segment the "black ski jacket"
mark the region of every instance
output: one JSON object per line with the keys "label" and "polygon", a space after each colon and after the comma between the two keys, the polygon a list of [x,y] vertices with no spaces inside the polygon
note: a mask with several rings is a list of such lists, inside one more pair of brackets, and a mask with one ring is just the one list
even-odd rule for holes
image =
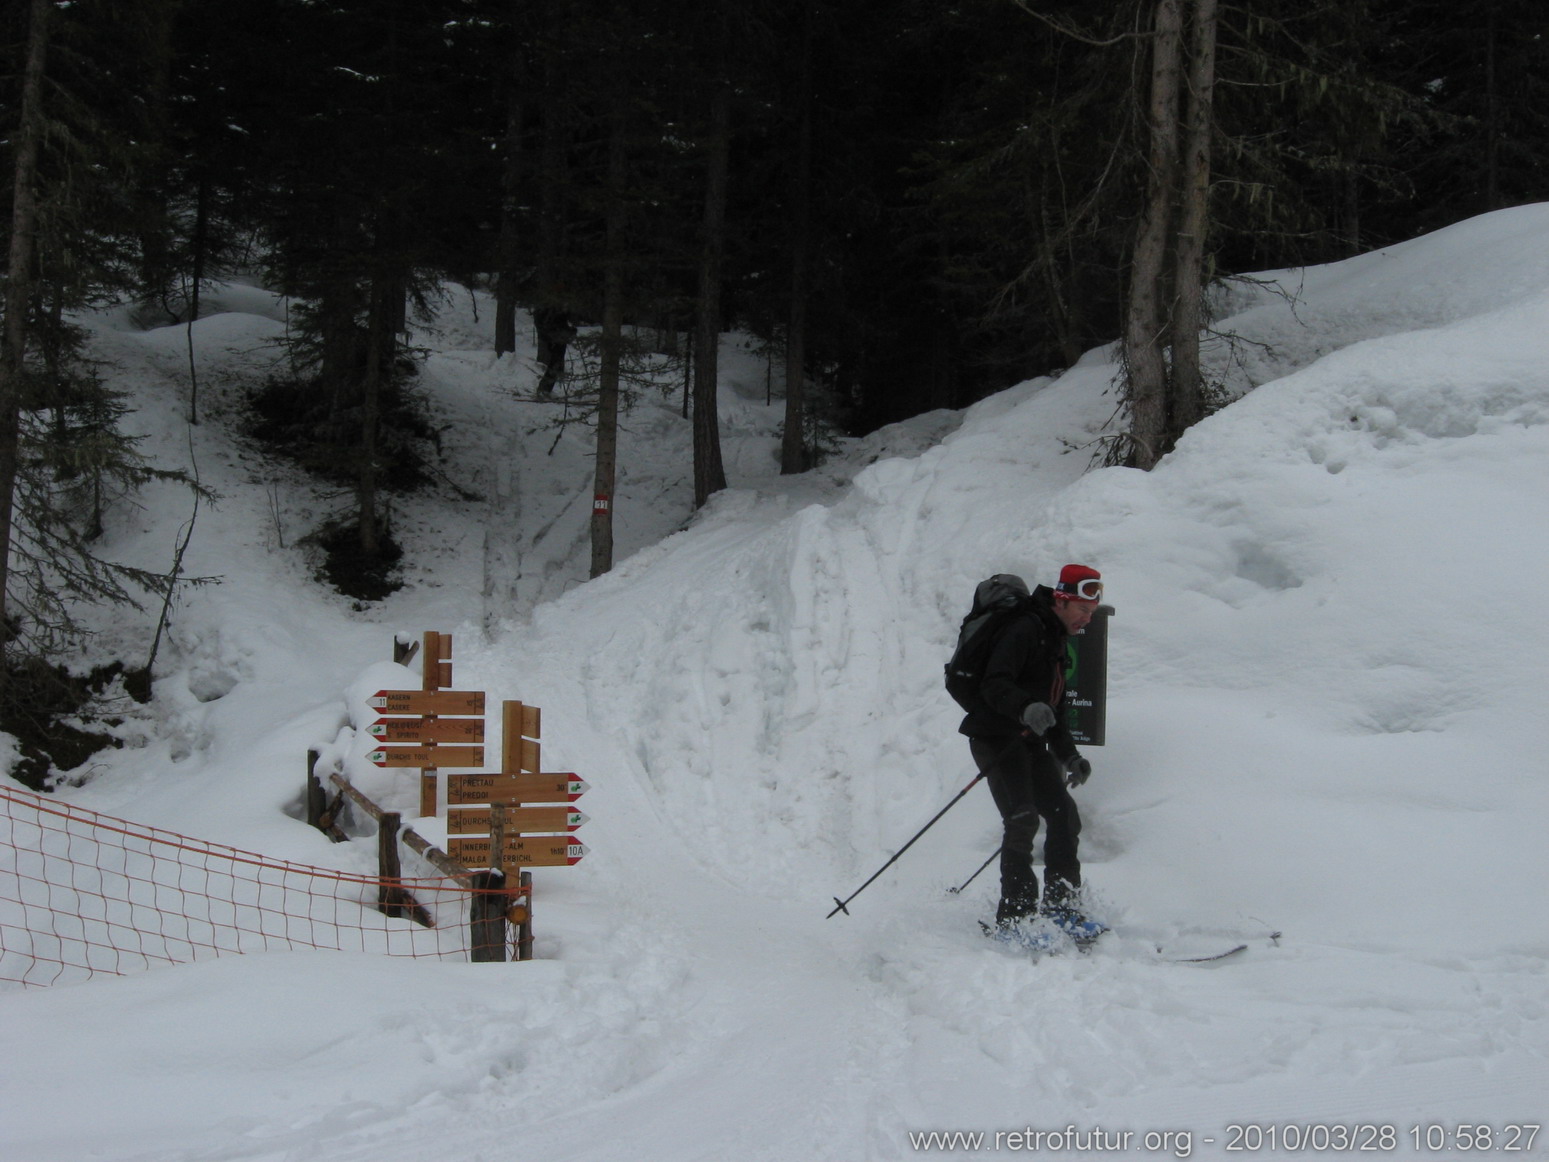
{"label": "black ski jacket", "polygon": [[1053,590],[1039,585],[1025,604],[1025,615],[1008,620],[992,647],[978,692],[980,704],[966,715],[958,731],[972,738],[1010,738],[1024,731],[1020,718],[1023,710],[1033,701],[1045,702],[1055,710],[1059,720],[1041,740],[1063,762],[1078,752],[1063,715],[1067,631],[1053,609]]}

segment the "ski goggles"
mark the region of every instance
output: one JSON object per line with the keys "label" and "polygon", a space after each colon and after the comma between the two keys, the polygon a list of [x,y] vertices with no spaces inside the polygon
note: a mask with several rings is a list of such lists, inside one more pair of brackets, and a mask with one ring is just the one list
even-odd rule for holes
{"label": "ski goggles", "polygon": [[1058,583],[1055,587],[1055,595],[1066,599],[1096,602],[1101,600],[1103,592],[1103,586],[1101,580],[1096,578],[1086,578],[1074,584]]}

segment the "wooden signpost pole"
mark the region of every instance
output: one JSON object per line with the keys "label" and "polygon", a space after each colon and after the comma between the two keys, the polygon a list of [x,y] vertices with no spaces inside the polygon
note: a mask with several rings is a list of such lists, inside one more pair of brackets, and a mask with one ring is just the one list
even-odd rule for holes
{"label": "wooden signpost pole", "polygon": [[[443,688],[439,684],[442,665],[442,635],[436,631],[426,631],[423,638],[422,657],[422,689],[428,693]],[[420,817],[433,817],[437,814],[438,796],[437,768],[433,761],[421,769],[420,788]],[[432,721],[437,717],[433,714],[425,714],[425,721]],[[432,739],[426,745],[433,747],[438,744]],[[450,642],[448,638],[447,647],[449,652]],[[448,670],[451,662],[446,662]]]}
{"label": "wooden signpost pole", "polygon": [[498,871],[504,872],[504,851],[506,831],[506,808],[501,804],[494,804],[489,808],[490,864]]}
{"label": "wooden signpost pole", "polygon": [[503,701],[502,706],[502,773],[512,774],[520,772],[536,773],[540,770],[541,744],[537,741],[541,733],[541,713],[538,707],[528,706],[518,701]]}
{"label": "wooden signpost pole", "polygon": [[486,893],[476,893],[473,902],[475,913],[473,920],[474,945],[472,959],[482,962],[504,962],[506,958],[507,932],[507,913],[511,902],[503,890],[506,882],[501,849],[505,832],[503,809],[497,805],[490,808],[491,848]]}
{"label": "wooden signpost pole", "polygon": [[471,937],[470,960],[479,963],[502,962],[506,959],[507,897],[504,891],[505,874],[498,870],[491,869],[476,873],[470,908],[470,933]]}
{"label": "wooden signpost pole", "polygon": [[519,875],[520,895],[527,903],[513,908],[513,912],[518,914],[511,916],[517,927],[517,950],[518,960],[532,960],[533,938],[531,916],[532,890],[532,872],[524,871]]}

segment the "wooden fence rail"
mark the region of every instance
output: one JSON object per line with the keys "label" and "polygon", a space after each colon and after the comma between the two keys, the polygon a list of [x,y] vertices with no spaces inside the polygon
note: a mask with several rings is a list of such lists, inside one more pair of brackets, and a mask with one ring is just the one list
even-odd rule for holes
{"label": "wooden fence rail", "polygon": [[428,911],[398,882],[402,879],[398,847],[400,842],[449,878],[471,891],[470,918],[470,961],[495,962],[507,960],[508,924],[516,928],[516,960],[532,959],[531,900],[531,873],[520,873],[513,888],[503,869],[470,869],[409,827],[403,827],[400,813],[385,811],[339,772],[330,773],[329,781],[337,790],[331,801],[316,771],[319,753],[309,750],[306,795],[308,822],[340,842],[348,838],[338,824],[339,811],[345,801],[357,807],[378,824],[379,875],[382,882],[378,908],[387,915],[408,917],[425,926],[435,926]]}

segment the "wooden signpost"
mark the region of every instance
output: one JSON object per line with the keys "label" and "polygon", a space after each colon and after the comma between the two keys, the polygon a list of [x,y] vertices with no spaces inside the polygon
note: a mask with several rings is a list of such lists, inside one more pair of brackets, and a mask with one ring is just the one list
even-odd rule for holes
{"label": "wooden signpost", "polygon": [[[383,768],[418,768],[421,773],[420,815],[433,818],[438,812],[440,773],[448,768],[474,772],[446,774],[446,854],[428,850],[476,882],[470,922],[476,933],[471,950],[473,960],[505,960],[507,923],[517,925],[519,958],[531,958],[531,874],[524,870],[509,887],[505,869],[575,865],[588,853],[574,833],[588,818],[572,805],[590,786],[575,774],[541,771],[541,711],[516,700],[501,703],[500,769],[482,772],[486,757],[485,693],[452,689],[452,636],[432,631],[422,636],[422,690],[377,690],[366,703],[381,716],[362,729],[379,744],[366,757]],[[394,660],[406,664],[417,650],[399,639]]]}
{"label": "wooden signpost", "polygon": [[541,716],[539,708],[526,705],[518,701],[504,701],[502,705],[502,773],[538,773],[541,763],[541,747],[537,740],[540,736]]}
{"label": "wooden signpost", "polygon": [[502,702],[501,770],[493,773],[449,775],[447,788],[449,848],[454,856],[472,864],[484,863],[501,872],[507,866],[570,866],[586,855],[586,847],[570,834],[585,822],[586,816],[569,805],[587,790],[587,784],[573,774],[541,773],[540,710],[517,701]]}
{"label": "wooden signpost", "polygon": [[[513,740],[535,740],[541,737],[541,712],[538,707],[526,705],[518,701],[504,701],[502,705],[502,719],[503,737],[509,746]],[[509,753],[507,767],[512,766]]]}
{"label": "wooden signpost", "polygon": [[420,815],[432,818],[438,811],[438,772],[445,768],[480,768],[485,762],[484,748],[475,744],[484,742],[485,694],[481,691],[452,691],[452,635],[428,630],[422,638],[422,690],[380,690],[367,700],[369,706],[391,717],[380,717],[365,729],[385,744],[402,743],[406,746],[386,745],[368,755],[369,760],[382,767],[415,767],[421,770]]}

